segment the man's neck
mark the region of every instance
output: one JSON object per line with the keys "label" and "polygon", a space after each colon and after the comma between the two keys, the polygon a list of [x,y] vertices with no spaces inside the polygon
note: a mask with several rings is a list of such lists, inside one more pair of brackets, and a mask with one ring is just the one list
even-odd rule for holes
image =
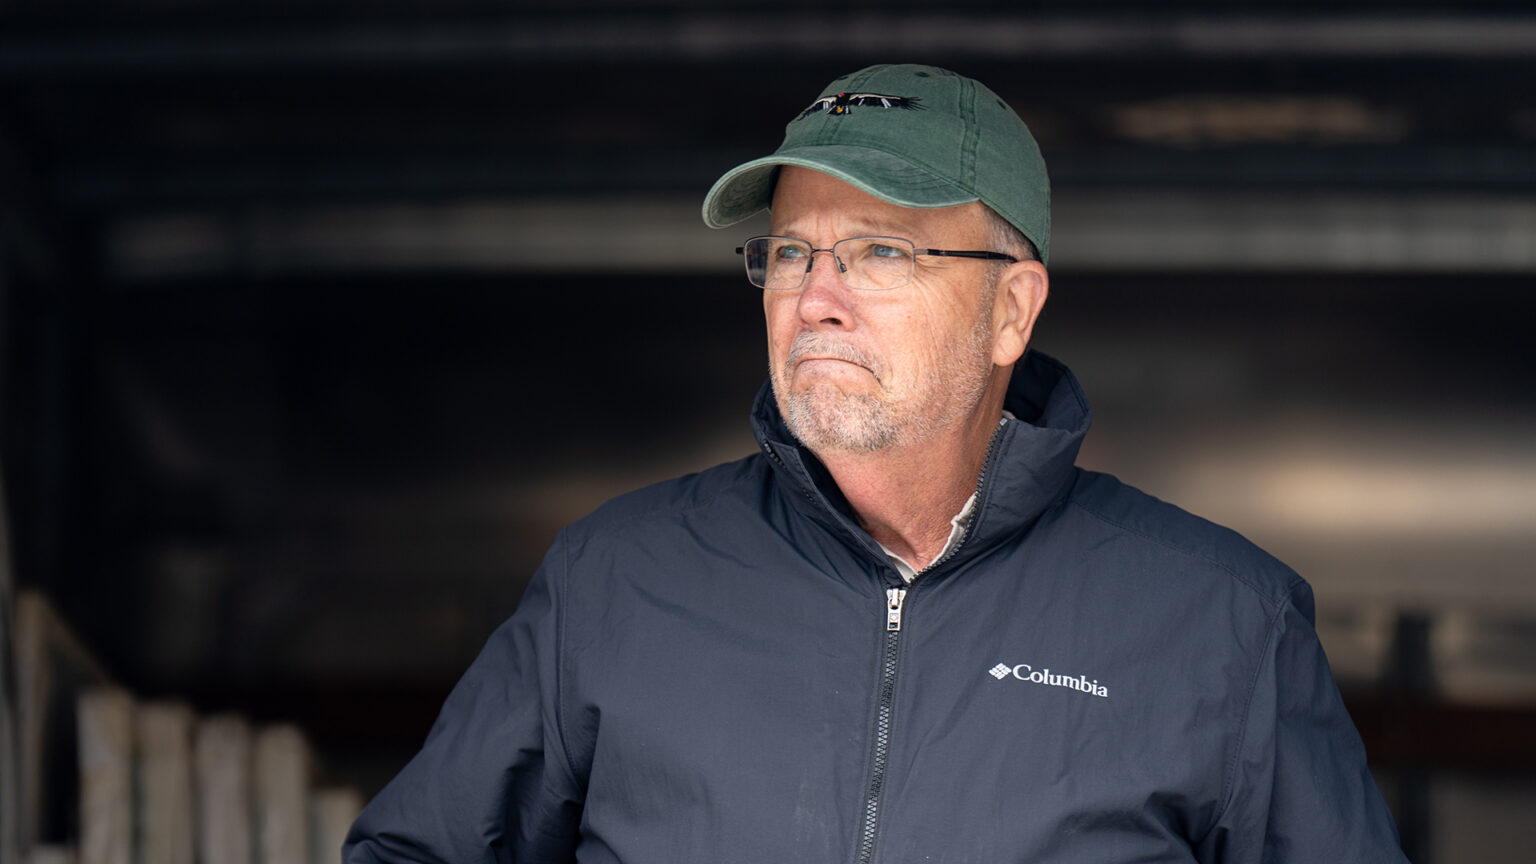
{"label": "man's neck", "polygon": [[974,492],[992,435],[1001,417],[1000,406],[976,412],[963,426],[926,441],[907,446],[887,448],[874,453],[832,452],[818,455],[852,507],[861,526],[880,544],[921,571],[943,551],[952,529],[951,521]]}

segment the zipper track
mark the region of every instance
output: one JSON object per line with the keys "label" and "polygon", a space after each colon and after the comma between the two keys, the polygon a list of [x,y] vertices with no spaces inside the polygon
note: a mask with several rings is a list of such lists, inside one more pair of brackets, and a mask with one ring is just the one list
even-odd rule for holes
{"label": "zipper track", "polygon": [[[901,631],[902,606],[909,588],[888,588],[887,624],[878,705],[874,733],[869,784],[866,793],[863,824],[855,864],[872,864],[878,834],[880,809],[885,778],[893,715],[894,692],[897,674]],[[1001,419],[989,442],[975,489],[978,500],[965,535],[960,542],[913,577],[913,583],[953,557],[972,535],[970,530],[981,507],[980,495],[988,478],[990,466],[998,444],[999,433],[1007,421]]]}
{"label": "zipper track", "polygon": [[974,491],[977,501],[968,520],[965,534],[958,543],[944,554],[914,575],[913,580],[930,572],[953,558],[972,536],[971,528],[982,509],[981,496],[998,443],[999,433],[1005,426],[1007,418],[1000,420],[991,437],[984,458]]}
{"label": "zipper track", "polygon": [[901,607],[907,593],[907,588],[889,588],[888,593],[886,633],[877,714],[874,732],[870,778],[866,794],[863,825],[856,860],[858,864],[869,864],[873,857],[876,841],[890,736],[901,631]]}
{"label": "zipper track", "polygon": [[[776,464],[787,471],[791,470],[767,440],[768,439],[764,438],[761,445],[766,455]],[[810,491],[802,488],[801,493],[804,498],[813,505],[821,506],[814,496]]]}

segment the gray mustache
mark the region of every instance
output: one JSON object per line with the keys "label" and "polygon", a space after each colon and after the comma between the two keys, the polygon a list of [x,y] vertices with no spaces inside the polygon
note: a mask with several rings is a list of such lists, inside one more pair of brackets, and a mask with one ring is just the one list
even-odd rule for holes
{"label": "gray mustache", "polygon": [[785,367],[792,368],[805,357],[828,357],[860,365],[871,370],[879,379],[881,371],[876,360],[861,350],[838,340],[829,339],[819,334],[806,332],[799,335],[792,344]]}

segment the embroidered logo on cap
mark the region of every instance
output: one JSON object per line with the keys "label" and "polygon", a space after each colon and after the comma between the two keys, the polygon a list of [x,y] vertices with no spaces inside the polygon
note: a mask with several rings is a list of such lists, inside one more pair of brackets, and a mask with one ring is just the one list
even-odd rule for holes
{"label": "embroidered logo on cap", "polygon": [[865,107],[898,108],[910,110],[922,110],[918,97],[902,97],[871,93],[839,93],[818,100],[800,114],[796,119],[803,119],[818,112],[839,116],[851,114],[854,106]]}

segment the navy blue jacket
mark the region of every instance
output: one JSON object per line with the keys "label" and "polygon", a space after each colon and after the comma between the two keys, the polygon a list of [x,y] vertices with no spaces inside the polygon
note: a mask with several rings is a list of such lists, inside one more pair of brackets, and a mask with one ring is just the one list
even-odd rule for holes
{"label": "navy blue jacket", "polygon": [[449,697],[423,749],[358,818],[343,853],[348,862],[624,862],[628,864],[746,864],[750,862],[1300,862],[1402,862],[1396,836],[1314,633],[1311,591],[1299,576],[1234,533],[1073,464],[1091,412],[1070,371],[1033,351],[1015,373],[1005,405],[1015,416],[995,432],[965,541],[906,587],[878,545],[856,525],[825,469],[786,432],[766,386],[753,411],[762,454],[620,497],[560,533],[512,618],[499,628]]}

